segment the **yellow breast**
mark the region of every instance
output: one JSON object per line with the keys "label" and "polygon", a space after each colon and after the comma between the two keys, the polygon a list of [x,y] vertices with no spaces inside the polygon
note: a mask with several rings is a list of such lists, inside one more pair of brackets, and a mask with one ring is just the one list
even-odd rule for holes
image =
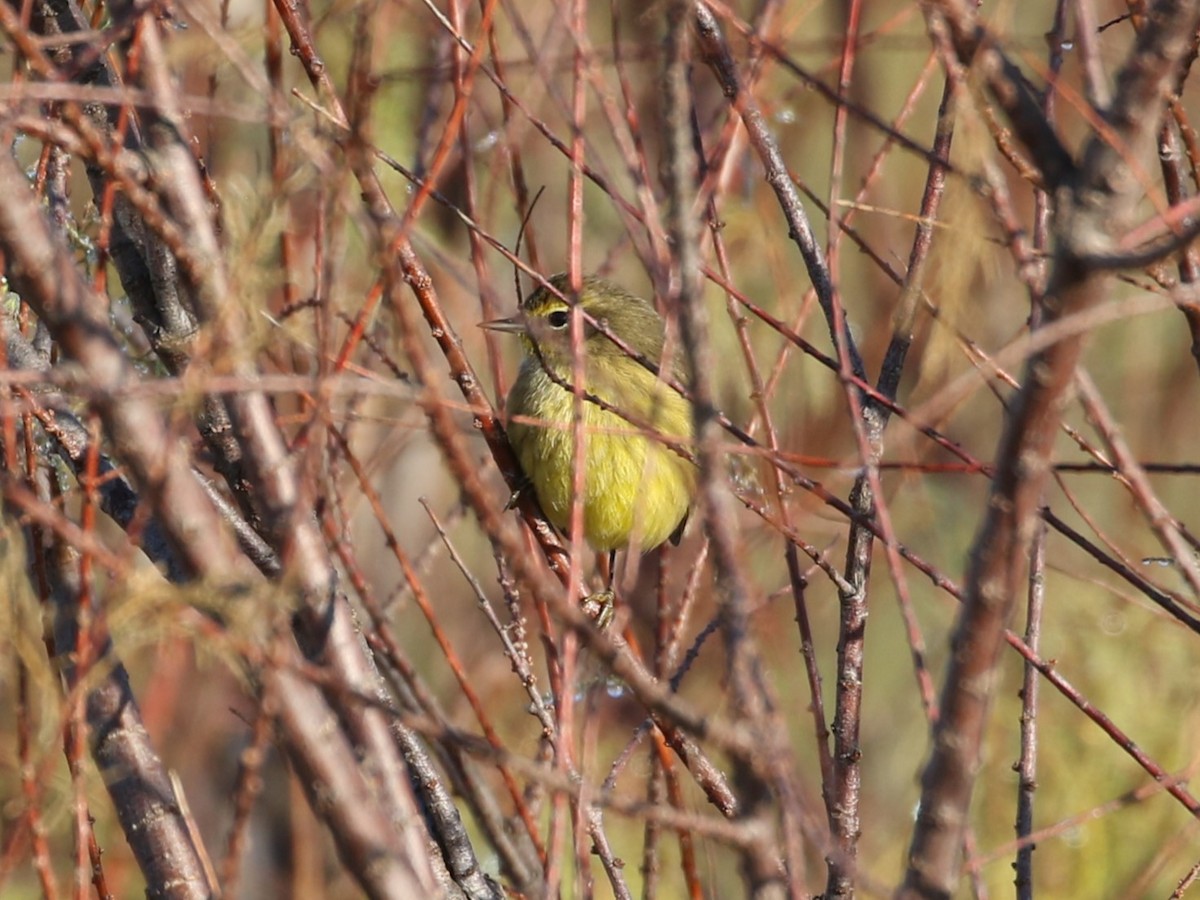
{"label": "yellow breast", "polygon": [[[632,423],[586,399],[583,404],[585,432],[583,514],[585,539],[596,551],[609,551],[634,543],[644,551],[665,542],[685,518],[695,489],[695,467],[663,443],[643,434]],[[508,435],[524,471],[533,484],[542,509],[553,524],[565,532],[569,527],[572,506],[575,451],[573,394],[554,382],[535,359],[527,359],[510,394]],[[587,390],[663,435],[688,440],[693,436],[689,403],[644,368],[636,365],[622,368],[620,386],[605,385],[600,377],[587,383]]]}

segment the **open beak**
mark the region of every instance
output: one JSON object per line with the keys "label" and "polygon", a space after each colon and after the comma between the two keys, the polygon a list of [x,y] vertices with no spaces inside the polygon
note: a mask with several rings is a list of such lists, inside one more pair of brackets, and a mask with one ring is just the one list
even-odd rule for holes
{"label": "open beak", "polygon": [[479,323],[478,327],[488,330],[500,332],[515,333],[524,333],[526,329],[525,323],[523,317],[519,316],[492,320]]}

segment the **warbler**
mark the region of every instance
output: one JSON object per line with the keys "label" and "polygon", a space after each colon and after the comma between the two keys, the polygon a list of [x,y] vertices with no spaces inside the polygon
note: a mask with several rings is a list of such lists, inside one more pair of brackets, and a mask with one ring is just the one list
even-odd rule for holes
{"label": "warbler", "polygon": [[[582,324],[583,400],[584,441],[583,536],[595,551],[612,553],[632,543],[645,552],[671,539],[678,544],[696,489],[696,466],[654,434],[686,445],[693,436],[691,404],[666,382],[668,375],[682,385],[688,381],[678,353],[669,373],[658,376],[629,354],[633,351],[658,367],[663,359],[665,323],[651,304],[607,279],[584,277],[577,300],[585,314]],[[543,285],[524,298],[518,316],[481,323],[483,328],[519,334],[526,353],[507,400],[508,436],[522,468],[550,522],[566,534],[572,511],[575,459],[575,398],[570,306]],[[547,280],[564,297],[571,297],[568,275],[562,272]],[[606,336],[604,329],[613,334],[628,351]]]}

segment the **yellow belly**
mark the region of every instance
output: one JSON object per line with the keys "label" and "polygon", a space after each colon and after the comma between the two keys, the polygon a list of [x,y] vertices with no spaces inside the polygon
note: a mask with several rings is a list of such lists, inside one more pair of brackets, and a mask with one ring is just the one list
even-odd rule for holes
{"label": "yellow belly", "polygon": [[[590,402],[584,401],[585,441],[583,511],[584,538],[599,552],[627,546],[632,540],[645,551],[665,542],[685,518],[695,489],[695,467],[664,444],[641,435],[632,423]],[[543,511],[554,525],[564,532],[569,530],[573,495],[574,461],[574,395],[551,380],[535,361],[523,367],[510,397],[508,434],[526,476],[532,482]],[[692,435],[690,409],[686,401],[644,369],[638,368],[621,386],[622,396],[628,395],[630,415],[665,435],[688,440]],[[611,397],[599,387],[594,392],[608,401]],[[543,423],[511,421],[516,416]]]}

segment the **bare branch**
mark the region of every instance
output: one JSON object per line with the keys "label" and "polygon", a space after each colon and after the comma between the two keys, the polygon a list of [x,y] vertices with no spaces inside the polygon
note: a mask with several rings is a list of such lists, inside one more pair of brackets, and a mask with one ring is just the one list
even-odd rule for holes
{"label": "bare branch", "polygon": [[[1053,440],[1081,350],[1082,338],[1068,338],[1031,357],[996,454],[996,473],[987,515],[975,540],[965,587],[964,603],[952,639],[952,657],[940,704],[942,713],[933,734],[933,754],[923,773],[921,804],[901,896],[949,896],[958,880],[963,835],[1004,634],[1023,580],[1027,554],[1047,475]],[[1104,301],[1112,287],[1112,278],[1085,265],[1087,254],[1109,248],[1141,196],[1137,164],[1151,145],[1179,63],[1200,18],[1197,4],[1164,0],[1153,5],[1148,22],[1118,78],[1116,97],[1107,117],[1108,132],[1095,136],[1085,148],[1079,169],[1060,193],[1053,223],[1060,240],[1045,301],[1047,324]],[[1045,168],[1056,160],[1052,151],[1040,160]]]}

